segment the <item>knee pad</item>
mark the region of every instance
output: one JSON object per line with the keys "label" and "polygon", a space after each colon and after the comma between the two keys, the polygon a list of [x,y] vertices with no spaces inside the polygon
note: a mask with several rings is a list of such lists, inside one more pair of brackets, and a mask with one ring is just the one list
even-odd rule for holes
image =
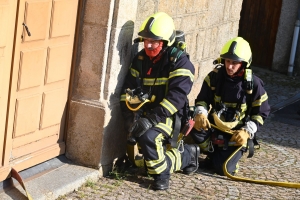
{"label": "knee pad", "polygon": [[192,132],[191,130],[190,134],[195,143],[198,144],[201,150],[201,151],[206,152],[209,150],[209,145],[211,133],[207,131],[202,130],[200,131],[195,130],[197,129],[192,129]]}
{"label": "knee pad", "polygon": [[209,138],[210,138],[211,133],[207,131],[202,130],[200,131],[195,130],[197,129],[192,129],[192,132],[191,130],[190,134],[193,139],[195,143],[200,144],[204,142]]}
{"label": "knee pad", "polygon": [[200,148],[201,151],[203,152],[207,152],[211,149],[210,142],[211,142],[210,138],[207,138],[205,141],[199,144],[198,144]]}

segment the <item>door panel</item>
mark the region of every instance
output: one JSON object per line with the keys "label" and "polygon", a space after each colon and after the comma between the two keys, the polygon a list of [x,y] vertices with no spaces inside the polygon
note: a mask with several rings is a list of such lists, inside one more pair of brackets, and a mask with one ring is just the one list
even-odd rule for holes
{"label": "door panel", "polygon": [[68,44],[63,46],[50,47],[48,50],[48,53],[49,57],[46,70],[45,83],[45,84],[49,84],[55,82],[64,80],[67,72],[67,65],[68,67],[71,63],[71,61],[67,55],[66,57],[64,52],[66,52],[70,51]]}
{"label": "door panel", "polygon": [[45,129],[45,128],[59,124],[61,121],[64,106],[62,102],[64,102],[65,97],[64,93],[66,92],[62,89],[58,89],[58,90],[46,92],[43,95],[43,100],[41,116],[40,122],[40,129]]}
{"label": "door panel", "polygon": [[52,158],[63,153],[63,151],[61,150],[65,149],[65,144],[63,143],[58,143],[55,145],[53,145],[46,148],[44,148],[29,154],[26,154],[29,156],[24,156],[20,157],[17,159],[12,159],[10,163],[11,166],[14,166],[14,170],[15,169],[18,171],[28,168],[29,168],[37,164],[45,161],[45,158]]}
{"label": "door panel", "polygon": [[[16,35],[14,56],[13,61],[7,130],[8,139],[5,148],[5,153],[4,164],[14,166],[15,169],[20,170],[27,168],[64,153],[65,151],[65,143],[63,139],[65,124],[65,114],[68,92],[73,46],[77,12],[77,7],[78,1],[70,0],[19,0],[18,18],[16,23]],[[28,34],[23,23],[27,25],[31,35]]]}
{"label": "door panel", "polygon": [[13,149],[11,157],[11,159],[18,158],[19,158],[27,154],[29,154],[33,152],[37,152],[42,149],[46,149],[44,148],[48,146],[53,146],[53,144],[56,144],[58,139],[57,139],[56,135],[53,135],[42,139],[38,141],[33,142],[29,144],[18,147]]}
{"label": "door panel", "polygon": [[28,134],[32,133],[39,128],[39,114],[41,102],[41,96],[39,95],[33,95],[33,96],[20,99],[16,99],[15,110],[13,136],[13,138],[22,137],[22,136],[26,137],[26,134]]}
{"label": "door panel", "polygon": [[49,28],[49,22],[51,10],[51,2],[48,0],[43,0],[45,1],[34,2],[26,1],[25,4],[24,20],[28,27],[30,32],[33,34],[29,37],[24,27],[23,31],[23,42],[33,41],[38,40],[43,40],[45,39],[47,35],[47,31]]}
{"label": "door panel", "polygon": [[[54,133],[58,133],[60,127],[58,125],[47,128],[43,133],[44,134],[34,133],[27,135],[27,139],[30,141],[38,141],[44,138],[50,137]],[[14,140],[12,149],[17,148],[21,146],[23,146],[27,144],[27,141],[25,140],[21,137],[15,137]]]}
{"label": "door panel", "polygon": [[72,0],[67,0],[69,1],[54,1],[53,4],[53,10],[52,14],[53,14],[52,20],[51,31],[50,37],[55,38],[55,37],[68,36],[73,33],[71,33],[72,28],[70,23],[68,22],[70,21],[72,16],[68,14],[71,13],[74,8],[72,8],[73,3],[74,4]]}
{"label": "door panel", "polygon": [[21,51],[20,54],[19,70],[18,85],[18,91],[21,90],[25,90],[29,88],[41,86],[41,82],[39,77],[43,76],[44,71],[43,70],[41,66],[45,66],[46,62],[46,49],[34,49],[36,50],[26,51]]}

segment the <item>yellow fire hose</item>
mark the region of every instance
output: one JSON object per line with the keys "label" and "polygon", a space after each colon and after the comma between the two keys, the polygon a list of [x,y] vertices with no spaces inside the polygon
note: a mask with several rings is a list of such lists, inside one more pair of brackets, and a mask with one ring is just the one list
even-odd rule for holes
{"label": "yellow fire hose", "polygon": [[226,168],[228,161],[244,146],[241,146],[227,159],[223,165],[223,171],[226,176],[234,180],[239,181],[247,182],[252,183],[262,184],[267,185],[271,185],[284,187],[295,188],[300,188],[300,183],[288,182],[279,182],[275,181],[261,180],[256,180],[248,178],[239,177],[231,175],[227,170],[227,166]]}
{"label": "yellow fire hose", "polygon": [[27,190],[25,186],[24,182],[21,177],[17,170],[16,171],[13,167],[11,170],[11,177],[12,177],[17,180],[24,190],[25,190],[28,200],[33,200],[31,196]]}
{"label": "yellow fire hose", "polygon": [[147,99],[145,101],[141,103],[135,108],[133,108],[130,104],[126,98],[126,104],[128,108],[132,111],[137,111],[146,103],[151,101]]}
{"label": "yellow fire hose", "polygon": [[[240,177],[231,175],[227,170],[227,165],[229,161],[237,152],[243,148],[243,146],[241,146],[233,153],[231,155],[224,163],[223,166],[223,171],[225,175],[229,178],[234,179],[232,180],[246,182],[259,184],[270,185],[285,187],[294,188],[300,188],[300,183],[290,182],[282,182],[263,180],[255,180],[253,179]],[[212,127],[220,130],[227,133],[232,134],[232,132],[226,130],[222,130],[218,127],[213,124],[211,124]]]}

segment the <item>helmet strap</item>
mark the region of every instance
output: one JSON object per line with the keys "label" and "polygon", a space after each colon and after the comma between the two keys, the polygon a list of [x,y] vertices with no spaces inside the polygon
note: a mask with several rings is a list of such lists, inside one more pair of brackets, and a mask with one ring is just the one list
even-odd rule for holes
{"label": "helmet strap", "polygon": [[165,52],[167,48],[168,47],[164,47],[160,52],[158,55],[153,58],[152,57],[153,63],[155,63],[160,60],[160,59]]}
{"label": "helmet strap", "polygon": [[231,76],[232,77],[240,76],[241,78],[244,74],[245,68],[244,64],[242,64],[236,73]]}

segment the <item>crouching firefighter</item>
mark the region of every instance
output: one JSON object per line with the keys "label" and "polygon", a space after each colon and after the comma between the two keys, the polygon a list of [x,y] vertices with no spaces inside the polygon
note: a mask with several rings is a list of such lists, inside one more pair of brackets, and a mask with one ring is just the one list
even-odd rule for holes
{"label": "crouching firefighter", "polygon": [[[144,48],[134,57],[122,88],[124,92],[121,96],[120,105],[127,129],[130,134],[128,140],[130,144],[137,143],[144,158],[145,166],[147,173],[155,179],[151,187],[155,190],[164,190],[169,188],[169,179],[172,172],[181,170],[186,174],[190,174],[194,172],[198,169],[198,157],[200,153],[200,147],[196,144],[189,145],[180,143],[179,148],[177,142],[178,134],[185,123],[189,124],[187,120],[187,112],[189,109],[187,96],[191,90],[194,78],[194,66],[190,61],[187,54],[173,45],[175,41],[176,35],[173,19],[167,14],[162,12],[158,12],[147,18],[142,24],[138,33],[139,37],[136,41],[143,42]],[[167,148],[168,142],[171,147]]]}
{"label": "crouching firefighter", "polygon": [[195,101],[195,107],[194,116],[195,124],[190,134],[193,139],[200,147],[201,151],[207,155],[204,161],[200,163],[200,167],[212,169],[218,174],[223,175],[229,174],[233,176],[238,170],[238,162],[244,153],[249,149],[249,157],[253,156],[253,148],[256,143],[255,135],[261,125],[262,126],[270,111],[270,107],[268,103],[268,97],[264,87],[263,81],[252,73],[250,66],[252,58],[251,50],[248,42],[239,36],[228,41],[221,50],[220,58],[214,61],[216,67],[206,76],[201,89]]}

